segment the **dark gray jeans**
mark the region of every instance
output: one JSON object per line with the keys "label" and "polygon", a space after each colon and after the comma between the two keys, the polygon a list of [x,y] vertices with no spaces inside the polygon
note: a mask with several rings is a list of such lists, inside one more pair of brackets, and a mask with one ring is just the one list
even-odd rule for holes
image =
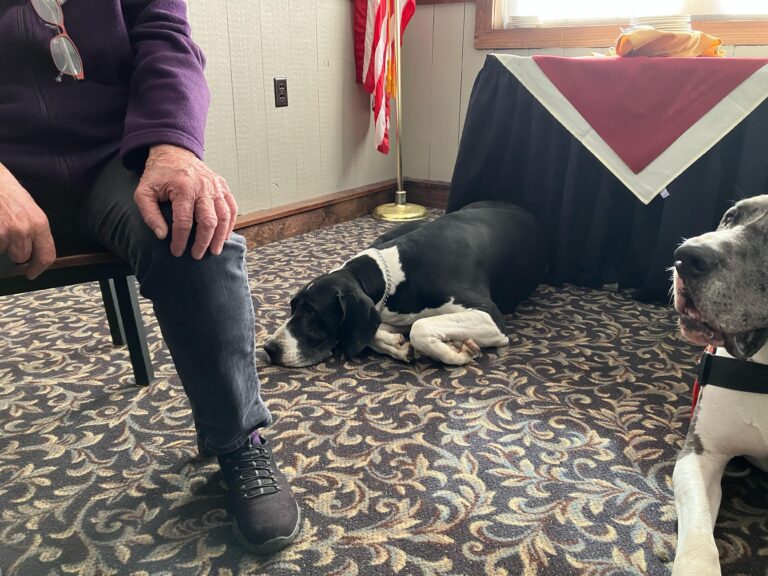
{"label": "dark gray jeans", "polygon": [[[126,170],[116,158],[107,165],[84,201],[83,210],[84,231],[131,264],[139,283],[141,294],[152,302],[156,317],[191,405],[201,451],[221,454],[231,451],[244,444],[249,433],[271,421],[270,413],[262,401],[255,361],[255,332],[254,313],[245,263],[245,239],[233,233],[218,257],[207,253],[200,262],[191,258],[189,249],[179,258],[170,254],[170,234],[161,242],[146,225],[132,197],[139,181],[138,175]],[[170,228],[170,204],[162,207]],[[192,231],[189,247],[195,237]]]}

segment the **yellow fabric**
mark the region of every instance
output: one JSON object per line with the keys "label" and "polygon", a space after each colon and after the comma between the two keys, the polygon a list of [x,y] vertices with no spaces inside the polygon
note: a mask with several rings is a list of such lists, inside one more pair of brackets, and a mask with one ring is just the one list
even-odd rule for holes
{"label": "yellow fabric", "polygon": [[386,65],[385,92],[386,98],[396,98],[396,77],[395,46],[395,32],[396,20],[394,12],[395,7],[394,2],[390,0],[386,4],[386,8],[387,12],[386,16],[388,24],[387,41],[386,49],[387,53],[385,59]]}
{"label": "yellow fabric", "polygon": [[620,56],[674,56],[681,57],[704,56],[725,56],[725,51],[721,48],[722,40],[699,31],[683,32],[665,32],[657,30],[649,26],[639,26],[631,31],[621,34],[618,38],[616,44],[616,54]]}
{"label": "yellow fabric", "polygon": [[390,59],[387,63],[387,68],[385,90],[386,96],[390,98],[396,98],[396,64],[394,59]]}

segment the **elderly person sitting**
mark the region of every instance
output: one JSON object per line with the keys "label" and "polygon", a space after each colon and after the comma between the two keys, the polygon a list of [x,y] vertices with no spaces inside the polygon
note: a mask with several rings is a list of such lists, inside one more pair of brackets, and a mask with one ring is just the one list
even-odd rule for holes
{"label": "elderly person sitting", "polygon": [[[292,542],[300,528],[300,513],[289,486],[259,430],[270,422],[270,413],[261,399],[254,355],[254,315],[244,259],[245,240],[232,232],[238,207],[224,180],[202,162],[204,128],[209,100],[201,52],[191,39],[184,0],[4,0],[0,5],[0,256],[14,263],[28,263],[27,276],[34,277],[86,236],[126,259],[133,267],[142,293],[151,302],[192,408],[200,450],[217,456],[228,488],[236,535],[250,550],[268,554]],[[72,222],[81,222],[75,235]]]}

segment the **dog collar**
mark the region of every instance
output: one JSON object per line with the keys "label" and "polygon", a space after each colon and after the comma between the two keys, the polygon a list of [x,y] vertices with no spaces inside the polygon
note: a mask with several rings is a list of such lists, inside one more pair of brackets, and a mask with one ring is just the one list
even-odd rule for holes
{"label": "dog collar", "polygon": [[710,384],[726,389],[763,394],[768,393],[768,365],[722,356],[716,356],[709,347],[703,353],[699,364],[697,381],[699,386]]}
{"label": "dog collar", "polygon": [[385,287],[381,302],[377,308],[377,312],[381,313],[386,304],[390,294],[392,284],[390,271],[385,259],[379,250],[372,248],[371,253],[384,272]]}

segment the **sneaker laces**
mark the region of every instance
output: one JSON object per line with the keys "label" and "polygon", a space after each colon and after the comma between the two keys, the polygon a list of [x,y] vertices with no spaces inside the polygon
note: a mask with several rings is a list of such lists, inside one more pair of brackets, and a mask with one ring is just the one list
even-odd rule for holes
{"label": "sneaker laces", "polygon": [[271,453],[265,446],[265,442],[255,431],[245,446],[239,451],[232,455],[230,460],[235,463],[232,470],[238,474],[236,478],[243,498],[249,499],[279,492],[280,488],[271,465]]}

